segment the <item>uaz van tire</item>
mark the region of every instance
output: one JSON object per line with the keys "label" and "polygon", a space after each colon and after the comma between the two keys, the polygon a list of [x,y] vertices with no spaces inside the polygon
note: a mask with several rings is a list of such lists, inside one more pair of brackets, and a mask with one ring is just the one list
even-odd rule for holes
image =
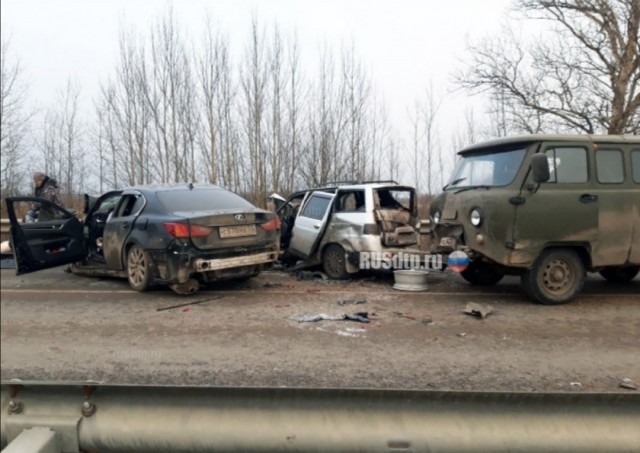
{"label": "uaz van tire", "polygon": [[504,276],[504,274],[488,264],[479,262],[473,262],[460,274],[464,279],[472,285],[479,286],[489,286],[497,284]]}
{"label": "uaz van tire", "polygon": [[634,279],[640,270],[640,266],[633,266],[631,267],[616,267],[606,268],[600,271],[600,275],[608,281],[615,283],[627,283]]}
{"label": "uaz van tire", "polygon": [[527,295],[536,302],[547,305],[557,305],[567,303],[574,299],[581,290],[585,280],[585,269],[582,261],[577,253],[570,249],[548,249],[543,252],[535,262],[532,268],[526,271],[522,276],[522,286]]}

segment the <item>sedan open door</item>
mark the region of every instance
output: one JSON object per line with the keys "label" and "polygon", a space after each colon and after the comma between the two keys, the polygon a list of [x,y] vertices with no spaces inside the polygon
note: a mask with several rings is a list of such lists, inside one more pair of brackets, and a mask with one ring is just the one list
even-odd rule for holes
{"label": "sedan open door", "polygon": [[[16,274],[21,275],[82,260],[85,258],[85,250],[83,238],[83,226],[74,214],[47,200],[33,197],[15,197],[6,199],[7,211],[11,226],[10,233],[11,245],[16,265]],[[49,214],[50,219],[28,223],[23,223],[18,220],[19,213],[25,213],[35,203],[39,204],[41,210],[46,210]]]}
{"label": "sedan open door", "polygon": [[304,202],[302,207],[296,218],[289,248],[297,255],[306,259],[314,253],[318,243],[324,232],[330,212],[334,194],[318,191],[309,194]]}

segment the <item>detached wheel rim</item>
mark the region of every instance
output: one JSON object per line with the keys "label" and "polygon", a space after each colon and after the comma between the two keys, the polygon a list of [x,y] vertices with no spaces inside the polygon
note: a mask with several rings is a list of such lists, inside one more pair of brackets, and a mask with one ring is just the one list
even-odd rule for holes
{"label": "detached wheel rim", "polygon": [[147,264],[144,252],[140,248],[135,247],[129,252],[128,263],[128,273],[130,281],[135,285],[138,286],[144,283],[146,278],[147,268]]}
{"label": "detached wheel rim", "polygon": [[561,295],[571,290],[575,283],[576,277],[576,273],[571,264],[564,260],[560,259],[554,259],[547,263],[547,264],[542,270],[539,280],[540,286],[553,295]]}

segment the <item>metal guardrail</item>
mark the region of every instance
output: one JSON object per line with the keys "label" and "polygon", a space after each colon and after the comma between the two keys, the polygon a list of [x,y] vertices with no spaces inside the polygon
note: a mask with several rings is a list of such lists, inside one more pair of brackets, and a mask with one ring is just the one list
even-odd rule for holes
{"label": "metal guardrail", "polygon": [[212,388],[87,385],[20,384],[4,382],[1,387],[1,445],[7,453],[36,451],[67,452],[91,451],[168,452],[241,451],[245,452],[288,451],[395,452],[572,452],[637,452],[640,445],[640,394],[493,393],[380,390],[267,388]]}

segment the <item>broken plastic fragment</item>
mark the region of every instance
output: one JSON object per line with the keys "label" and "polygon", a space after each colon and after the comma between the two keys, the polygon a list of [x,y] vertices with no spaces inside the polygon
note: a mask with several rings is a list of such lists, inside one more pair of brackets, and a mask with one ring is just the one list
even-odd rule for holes
{"label": "broken plastic fragment", "polygon": [[629,378],[625,378],[620,382],[619,386],[626,389],[633,390],[638,390],[638,388],[633,381]]}
{"label": "broken plastic fragment", "polygon": [[367,312],[361,312],[353,314],[349,314],[329,315],[321,313],[322,314],[307,314],[297,315],[290,318],[292,320],[299,322],[316,322],[324,320],[333,321],[344,321],[344,320],[360,322],[365,323],[369,323],[368,314]]}
{"label": "broken plastic fragment", "polygon": [[484,319],[493,312],[493,306],[489,305],[484,306],[473,302],[469,302],[464,309],[464,313]]}
{"label": "broken plastic fragment", "polygon": [[370,321],[368,318],[368,313],[366,312],[357,312],[359,313],[351,314],[345,314],[344,317],[345,320],[355,321],[365,323],[369,323]]}
{"label": "broken plastic fragment", "polygon": [[354,305],[367,303],[367,299],[362,297],[362,298],[349,299],[343,300],[338,301],[338,305],[342,306],[349,305]]}

